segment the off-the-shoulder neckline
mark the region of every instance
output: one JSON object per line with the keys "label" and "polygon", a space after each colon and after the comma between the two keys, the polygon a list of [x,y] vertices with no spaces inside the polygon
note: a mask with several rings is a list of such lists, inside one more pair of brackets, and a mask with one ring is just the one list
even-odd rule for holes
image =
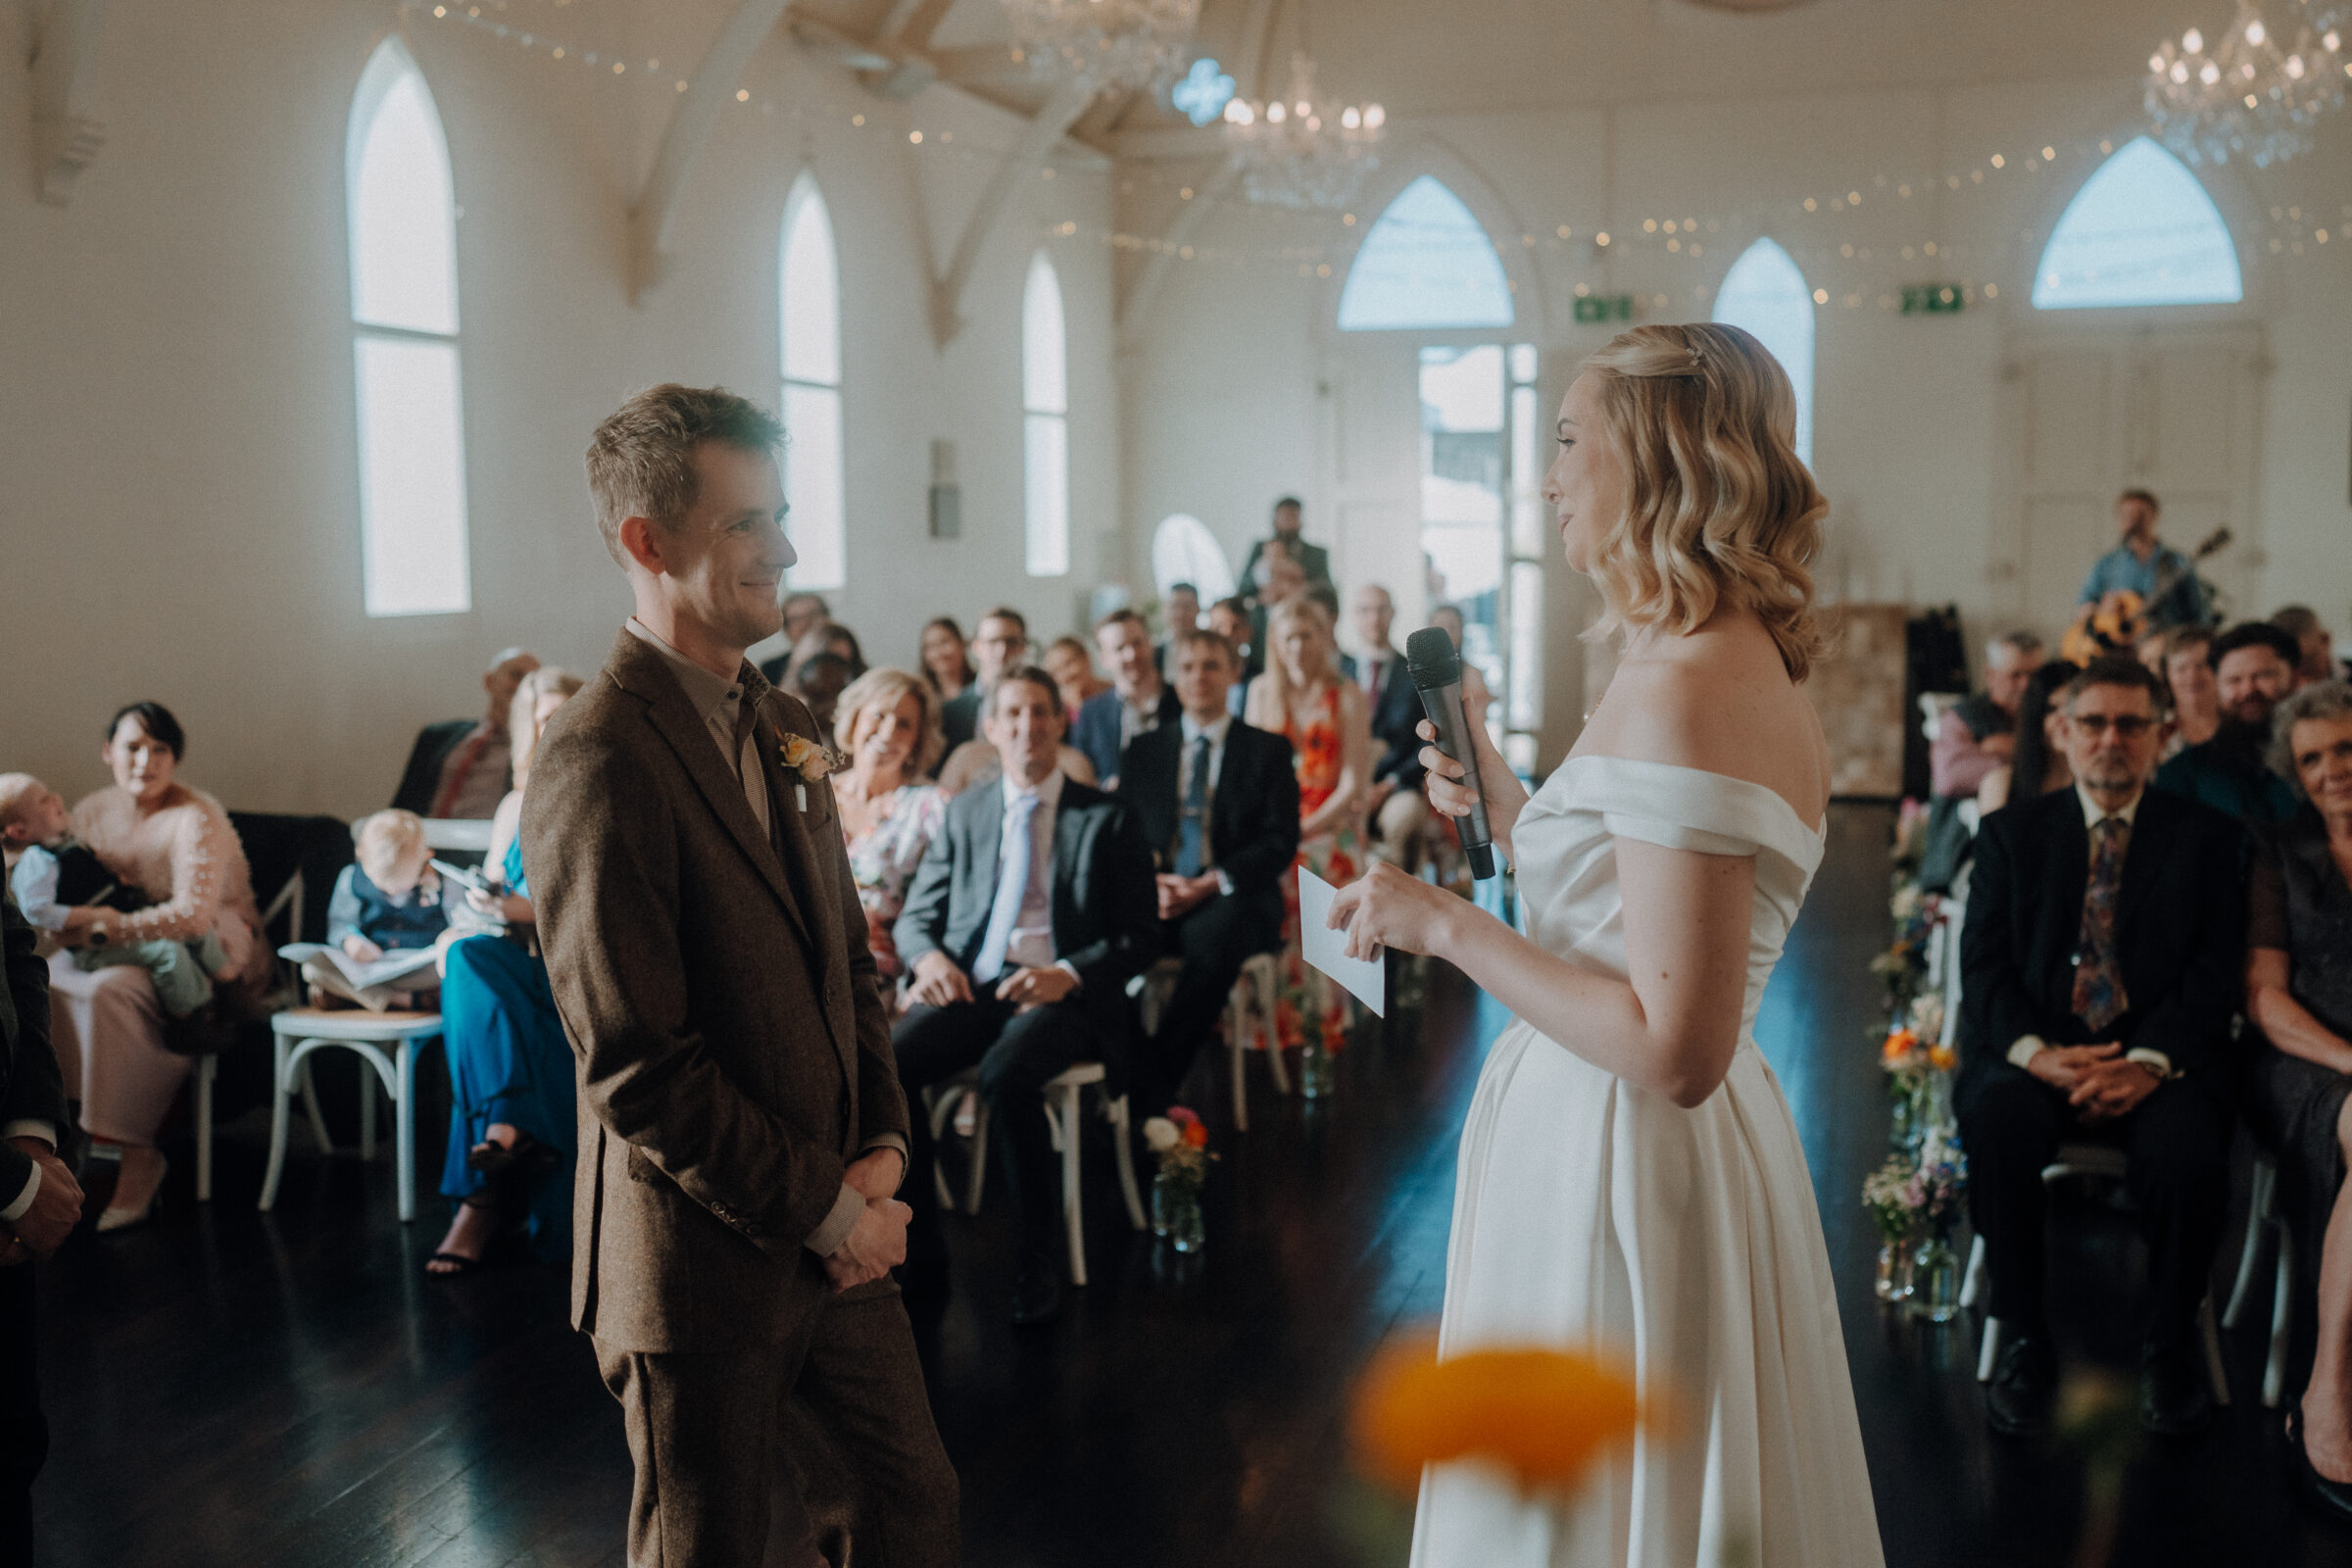
{"label": "off-the-shoulder neckline", "polygon": [[1637,767],[1655,768],[1692,774],[1736,785],[1760,793],[1782,808],[1809,838],[1826,842],[1827,814],[1818,826],[1807,823],[1801,811],[1779,791],[1756,781],[1684,764],[1618,757],[1605,754],[1571,755],[1562,762],[1562,768],[1581,762],[1602,761]]}

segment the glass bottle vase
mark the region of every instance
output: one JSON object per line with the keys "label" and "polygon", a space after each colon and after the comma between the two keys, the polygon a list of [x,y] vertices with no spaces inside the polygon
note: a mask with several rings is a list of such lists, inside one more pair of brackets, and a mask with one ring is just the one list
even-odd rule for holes
{"label": "glass bottle vase", "polygon": [[1166,1241],[1179,1254],[1200,1251],[1204,1244],[1204,1228],[1200,1196],[1200,1184],[1197,1178],[1165,1167],[1154,1177],[1151,1197],[1152,1225],[1154,1235]]}
{"label": "glass bottle vase", "polygon": [[1299,1062],[1299,1093],[1307,1102],[1329,1098],[1336,1090],[1333,1056],[1323,1044],[1321,1027],[1311,1022],[1306,1030]]}
{"label": "glass bottle vase", "polygon": [[1875,1286],[1875,1294],[1880,1300],[1891,1303],[1901,1303],[1911,1296],[1913,1288],[1913,1255],[1911,1250],[1901,1241],[1887,1240],[1883,1242],[1878,1253]]}
{"label": "glass bottle vase", "polygon": [[1912,1286],[1906,1308],[1914,1319],[1934,1324],[1948,1323],[1960,1314],[1961,1260],[1948,1236],[1939,1228],[1921,1243],[1912,1261]]}

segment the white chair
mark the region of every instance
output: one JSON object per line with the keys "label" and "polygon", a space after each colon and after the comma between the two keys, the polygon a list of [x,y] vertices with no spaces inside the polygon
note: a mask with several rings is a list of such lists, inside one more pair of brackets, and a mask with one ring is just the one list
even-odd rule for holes
{"label": "white chair", "polygon": [[315,1133],[325,1151],[333,1150],[309,1090],[308,1060],[316,1052],[330,1048],[350,1049],[364,1059],[361,1081],[361,1156],[373,1158],[375,1139],[375,1093],[379,1079],[394,1107],[398,1214],[404,1224],[415,1216],[415,1061],[424,1043],[440,1036],[443,1021],[437,1012],[305,1008],[283,1010],[271,1018],[275,1060],[270,1152],[258,1208],[270,1212],[277,1194],[288,1141],[291,1097],[300,1089],[309,1101]]}
{"label": "white chair", "polygon": [[[1228,1000],[1226,1018],[1235,1130],[1248,1132],[1247,1062],[1249,1051],[1259,1049],[1260,1028],[1269,1069],[1278,1092],[1289,1095],[1291,1085],[1276,1032],[1275,1011],[1280,986],[1279,953],[1269,952],[1247,958]],[[1129,988],[1139,1001],[1145,1034],[1156,1034],[1161,1014],[1181,973],[1182,959],[1170,956],[1159,959]]]}
{"label": "white chair", "polygon": [[[1099,1061],[1080,1061],[1046,1083],[1042,1107],[1050,1126],[1053,1147],[1062,1154],[1062,1204],[1072,1283],[1081,1287],[1088,1283],[1084,1250],[1080,1118],[1083,1090],[1105,1084],[1106,1068]],[[1123,1198],[1133,1229],[1143,1231],[1150,1225],[1133,1172],[1129,1102],[1126,1096],[1103,1092],[1102,1113],[1113,1127],[1116,1164]],[[986,1100],[978,1102],[974,1120],[972,1169],[967,1185],[966,1213],[978,1213],[986,1169],[990,1119]],[[964,1092],[977,1082],[976,1068],[935,1087],[929,1111],[935,1145],[940,1141]],[[943,1209],[956,1207],[941,1167],[934,1161],[935,1192]]]}
{"label": "white chair", "polygon": [[[2128,1160],[2123,1151],[2102,1143],[2062,1144],[2053,1160],[2040,1173],[2045,1185],[2072,1178],[2095,1177],[2121,1182],[2127,1174]],[[2199,1302],[2199,1325],[2208,1374],[2216,1402],[2224,1406],[2232,1402],[2221,1351],[2211,1292]],[[1986,1265],[1982,1235],[1974,1237],[1960,1298],[1963,1307],[1973,1307],[1980,1296]],[[1982,1335],[1977,1382],[1988,1382],[1994,1369],[2000,1337],[2000,1320],[1986,1314]]]}
{"label": "white chair", "polygon": [[2222,1316],[2222,1327],[2235,1330],[2251,1295],[2265,1234],[2275,1233],[2278,1248],[2271,1328],[2262,1388],[2262,1404],[2273,1409],[2280,1403],[2290,1333],[2294,1276],[2292,1230],[2277,1205],[2278,1167],[2268,1154],[2257,1152],[2254,1158],[2251,1201],[2243,1248],[2231,1295]]}

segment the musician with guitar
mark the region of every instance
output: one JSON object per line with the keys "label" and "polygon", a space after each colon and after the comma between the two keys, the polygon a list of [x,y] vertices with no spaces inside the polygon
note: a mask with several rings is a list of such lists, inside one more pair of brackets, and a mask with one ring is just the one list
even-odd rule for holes
{"label": "musician with guitar", "polygon": [[2229,529],[2219,529],[2189,557],[2158,541],[2156,530],[2162,506],[2155,495],[2141,487],[2123,490],[2115,505],[2120,544],[2095,563],[2082,586],[2076,614],[2061,647],[2061,656],[2082,663],[2106,652],[2131,652],[2141,636],[2180,625],[2212,625],[2215,613],[2206,585],[2197,574],[2197,564],[2229,544]]}

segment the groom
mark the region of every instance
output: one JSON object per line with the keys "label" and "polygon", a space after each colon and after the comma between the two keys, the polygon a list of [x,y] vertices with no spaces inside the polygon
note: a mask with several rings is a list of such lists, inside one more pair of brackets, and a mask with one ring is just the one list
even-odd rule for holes
{"label": "groom", "polygon": [[[780,627],[777,588],[794,555],[783,533],[776,421],[729,392],[663,385],[634,396],[598,428],[588,451],[589,483],[606,546],[625,572],[636,606],[602,672],[551,724],[535,756],[520,823],[551,985],[579,1064],[581,1153],[576,1191],[573,1322],[592,1337],[604,1381],[621,1405],[636,1475],[627,1535],[630,1565],[758,1565],[768,1536],[771,1480],[783,1458],[787,1396],[830,1435],[859,1485],[877,1557],[897,1568],[957,1562],[956,1479],[935,1433],[907,1319],[888,1270],[903,1259],[907,1207],[894,1197],[906,1166],[907,1112],[816,726],[802,704],[769,688],[743,652]],[[797,1564],[819,1560],[800,1497],[781,1489]]]}

